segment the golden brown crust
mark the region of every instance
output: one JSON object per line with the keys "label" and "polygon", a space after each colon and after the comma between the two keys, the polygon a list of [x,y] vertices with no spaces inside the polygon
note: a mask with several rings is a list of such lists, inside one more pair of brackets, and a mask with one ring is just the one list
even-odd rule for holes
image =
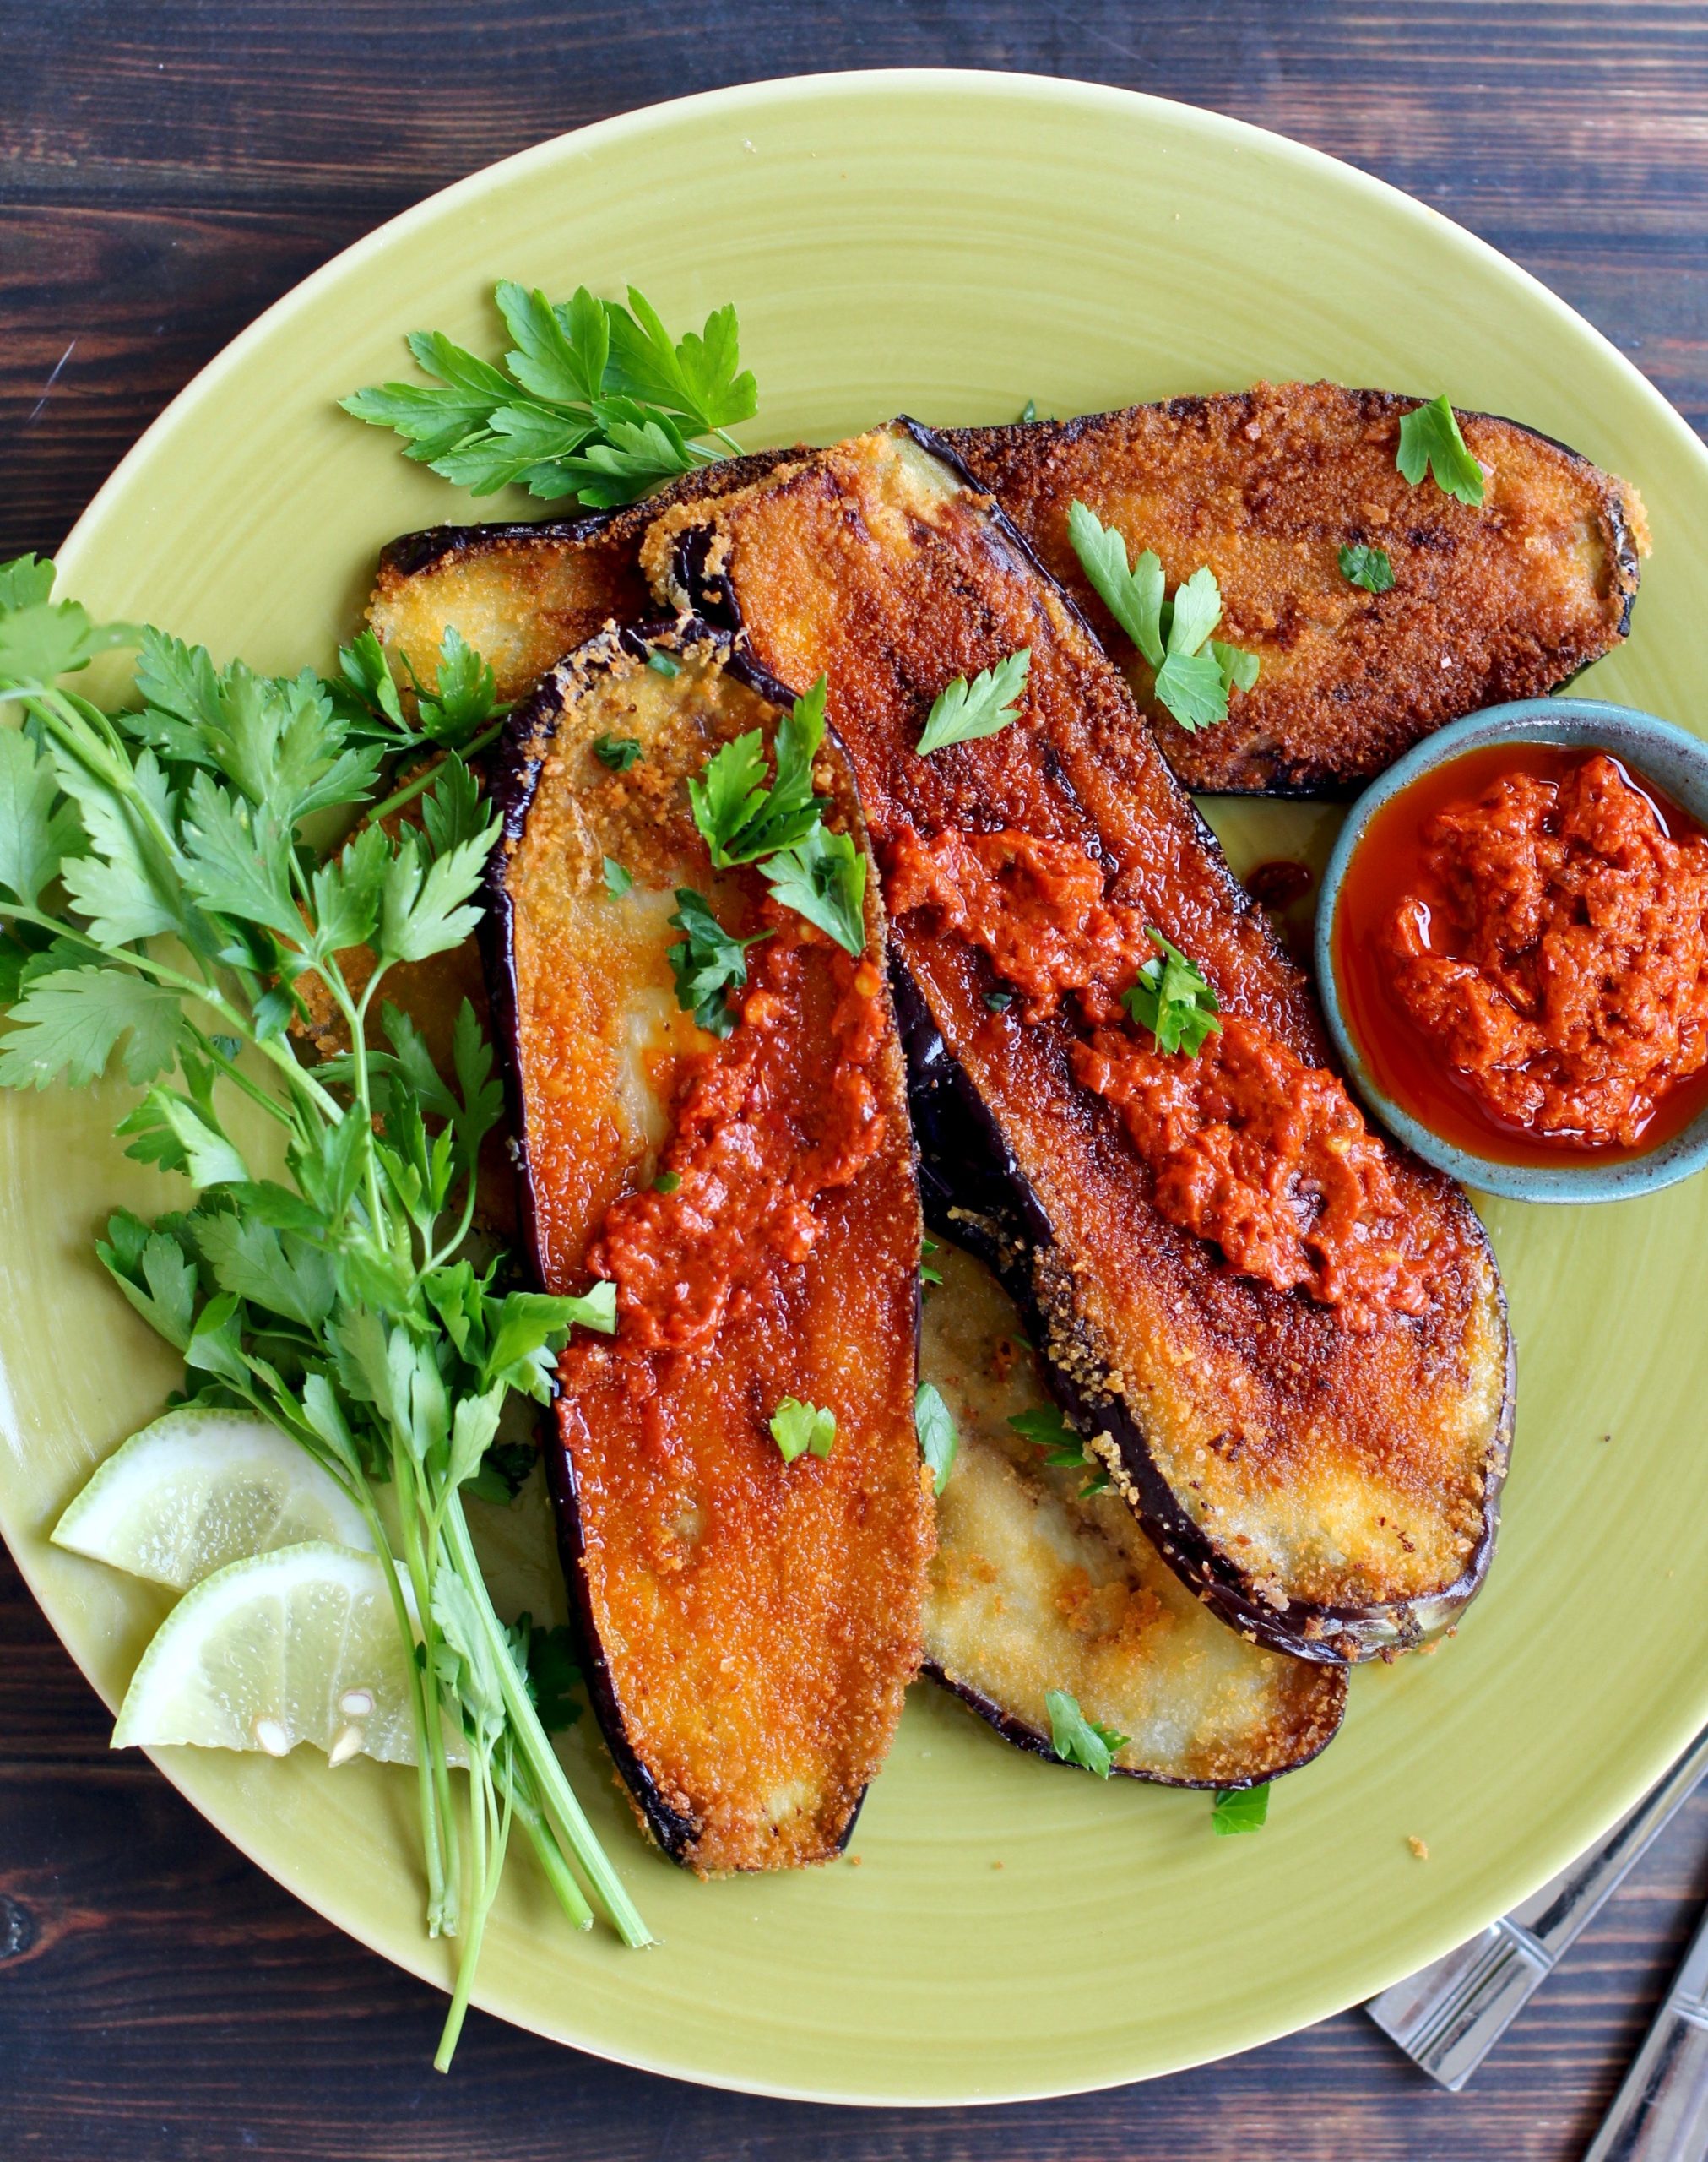
{"label": "golden brown crust", "polygon": [[[1228,1273],[1208,1245],[1168,1223],[1150,1203],[1148,1175],[1108,1110],[1073,1078],[1069,1022],[990,1013],[983,957],[914,916],[892,924],[892,945],[953,1071],[967,1078],[1013,1161],[1012,1181],[1052,1230],[1014,1266],[1049,1336],[1044,1348],[1078,1394],[1127,1423],[1177,1516],[1159,1518],[1157,1487],[1131,1490],[1152,1521],[1191,1541],[1203,1568],[1304,1645],[1324,1638],[1312,1611],[1374,1614],[1378,1641],[1407,1641],[1481,1580],[1505,1459],[1508,1342],[1499,1280],[1482,1230],[1456,1187],[1396,1150],[1392,1173],[1409,1209],[1455,1230],[1461,1254],[1421,1321],[1391,1316],[1365,1336],[1351,1336],[1329,1309]],[[671,589],[690,556],[732,596],[756,659],[786,682],[829,674],[832,722],[849,752],[880,855],[892,832],[1036,823],[1042,801],[1058,834],[1110,865],[1112,899],[1136,909],[1200,963],[1229,1010],[1258,1020],[1314,1065],[1328,1062],[1320,1026],[1302,981],[1168,770],[1124,686],[1075,612],[983,498],[899,425],[827,451],[715,506],[665,513],[643,551],[659,589]],[[1023,723],[922,760],[914,748],[935,693],[1025,645],[1032,656]]]}
{"label": "golden brown crust", "polygon": [[790,453],[774,451],[727,460],[685,476],[644,502],[620,510],[527,524],[438,527],[402,536],[382,551],[367,620],[388,652],[431,685],[445,629],[453,623],[493,668],[498,699],[509,703],[525,695],[555,662],[611,622],[632,622],[648,611],[648,595],[637,562],[639,540],[653,515],[679,501],[706,499],[751,482]]}
{"label": "golden brown crust", "polygon": [[[644,1821],[671,1853],[702,1874],[799,1866],[833,1857],[888,1746],[920,1654],[920,1611],[933,1524],[913,1426],[919,1215],[899,1045],[887,997],[875,976],[885,1029],[876,1054],[877,1141],[847,1184],[823,1188],[811,1203],[816,1236],[795,1258],[762,1254],[706,1344],[664,1350],[582,1335],[565,1355],[553,1474],[566,1535],[566,1562],[594,1658],[600,1719]],[[775,709],[729,672],[720,645],[678,643],[679,675],[667,679],[609,635],[554,673],[517,726],[510,765],[494,781],[507,819],[499,889],[501,1014],[517,1093],[535,1271],[548,1290],[584,1290],[589,1253],[613,1201],[650,1188],[685,1072],[716,1046],[679,1008],[666,956],[674,888],[696,887],[738,934],[753,931],[765,888],[753,870],[714,874],[689,818],[682,782],[723,740],[773,721]],[[800,948],[805,1035],[765,1038],[762,1116],[814,1133],[840,956],[822,940]],[[832,1453],[785,1464],[766,1422],[788,1396],[836,1410]],[[862,831],[845,766],[826,748],[832,823]],[[626,775],[609,771],[590,750],[603,732],[637,737],[645,756]],[[690,1178],[671,1206],[715,1212],[718,1198]],[[603,876],[607,855],[631,871],[633,886],[613,898]],[[881,903],[871,879],[868,937],[881,946]]]}
{"label": "golden brown crust", "polygon": [[984,1268],[947,1244],[934,1257],[942,1281],[925,1295],[920,1373],[943,1394],[959,1432],[955,1466],[937,1505],[938,1540],[924,1612],[928,1666],[1015,1745],[1053,1756],[1047,1693],[1065,1690],[1087,1717],[1129,1737],[1113,1758],[1118,1773],[1160,1783],[1224,1788],[1263,1782],[1312,1759],[1337,1731],[1347,1695],[1344,1672],[1255,1646],[1223,1624],[1166,1567],[1131,1513],[1114,1492],[1085,1493],[1093,1467],[1053,1467],[1048,1451],[1012,1430],[1011,1419],[1048,1406],[1016,1309]]}
{"label": "golden brown crust", "polygon": [[[1417,400],[1320,383],[1273,385],[1058,422],[946,432],[944,437],[1087,614],[1156,724],[1163,755],[1193,790],[1314,795],[1343,792],[1384,769],[1423,734],[1481,706],[1549,692],[1619,642],[1629,622],[1647,535],[1636,492],[1574,453],[1510,421],[1468,412],[1460,416],[1467,445],[1488,472],[1483,506],[1462,505],[1428,479],[1412,488],[1395,466],[1400,421]],[[1092,591],[1066,536],[1067,510],[1076,497],[1122,533],[1131,557],[1154,549],[1171,588],[1206,563],[1219,579],[1226,613],[1217,636],[1258,653],[1262,671],[1252,692],[1234,694],[1227,723],[1189,735],[1149,699],[1150,672]],[[1339,569],[1340,547],[1379,544],[1392,559],[1395,588],[1378,596],[1353,585]]]}

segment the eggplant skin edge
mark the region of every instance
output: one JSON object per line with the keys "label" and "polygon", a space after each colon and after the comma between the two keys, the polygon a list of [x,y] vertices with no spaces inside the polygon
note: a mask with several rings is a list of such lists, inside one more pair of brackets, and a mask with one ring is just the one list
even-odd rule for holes
{"label": "eggplant skin edge", "polygon": [[[1495,1547],[1516,1417],[1516,1355],[1505,1295],[1485,1228],[1467,1203],[1468,1225],[1488,1260],[1505,1356],[1500,1413],[1483,1454],[1483,1507],[1480,1534],[1459,1578],[1427,1597],[1371,1605],[1270,1604],[1207,1539],[1152,1465],[1141,1428],[1121,1399],[1078,1388],[1054,1357],[1045,1361],[1049,1388],[1063,1410],[1093,1444],[1107,1435],[1110,1448],[1098,1450],[1143,1527],[1175,1573],[1227,1623],[1251,1641],[1316,1664],[1345,1665],[1408,1651],[1450,1627],[1483,1586]],[[984,1259],[1025,1316],[1050,1334],[1071,1333],[1093,1372],[1110,1366],[1073,1302],[1071,1271],[1055,1258],[1055,1241],[1044,1214],[984,1105],[949,1054],[921,994],[891,950],[892,991],[906,1057],[926,1222]],[[716,559],[711,526],[687,524],[675,536],[669,581],[711,625],[740,640],[746,633],[733,585]],[[1102,650],[1098,634],[1006,512],[942,434],[903,414],[893,423],[980,499],[1005,541],[1055,595],[1095,650]],[[1208,846],[1220,848],[1183,786],[1182,794]],[[946,1120],[939,1111],[946,1083],[952,1108]]]}
{"label": "eggplant skin edge", "polygon": [[[1110,1775],[1144,1784],[1183,1790],[1226,1792],[1261,1786],[1304,1768],[1323,1752],[1340,1731],[1346,1698],[1346,1681],[1342,1669],[1335,1717],[1326,1720],[1304,1752],[1265,1772],[1219,1779],[1187,1779],[1112,1763]],[[981,1691],[956,1678],[935,1661],[926,1660],[920,1670],[968,1708],[1009,1745],[1051,1763],[1063,1763],[1049,1737],[1005,1710]]]}
{"label": "eggplant skin edge", "polygon": [[[1140,1427],[1122,1399],[1079,1388],[1055,1358],[1045,1362],[1047,1385],[1082,1434],[1112,1442],[1119,1460],[1109,1466],[1147,1533],[1179,1577],[1228,1624],[1251,1641],[1314,1663],[1342,1665],[1407,1650],[1447,1627],[1480,1589],[1494,1550],[1516,1407],[1516,1351],[1498,1271],[1494,1280],[1507,1353],[1500,1421],[1486,1453],[1483,1532],[1459,1579],[1430,1598],[1374,1606],[1324,1606],[1294,1601],[1277,1611],[1213,1548],[1152,1464]],[[911,1076],[910,1096],[921,1160],[921,1191],[927,1224],[983,1258],[1034,1328],[1042,1344],[1070,1332],[1080,1339],[1093,1372],[1109,1369],[1073,1304],[1071,1274],[1060,1259],[1047,1220],[985,1106],[952,1058],[910,976],[892,959],[892,990]]]}
{"label": "eggplant skin edge", "polygon": [[[554,668],[509,718],[490,768],[488,794],[502,820],[499,842],[488,862],[480,934],[502,1072],[520,1226],[529,1272],[535,1286],[545,1289],[523,1115],[518,998],[513,955],[513,906],[504,876],[508,854],[524,830],[556,723],[560,691],[559,670]],[[540,1421],[560,1562],[586,1658],[588,1687],[604,1741],[634,1805],[660,1849],[673,1861],[689,1866],[703,1828],[698,1820],[673,1808],[632,1746],[596,1625],[587,1579],[579,1501],[568,1451],[561,1442],[549,1406]],[[787,711],[794,695],[740,652],[729,633],[690,614],[610,628],[588,644],[605,654],[581,649],[573,658],[581,674],[620,656],[642,661],[661,643],[677,649],[711,645],[731,675],[773,706]],[[862,1788],[832,1851],[844,1853],[866,1796]]]}

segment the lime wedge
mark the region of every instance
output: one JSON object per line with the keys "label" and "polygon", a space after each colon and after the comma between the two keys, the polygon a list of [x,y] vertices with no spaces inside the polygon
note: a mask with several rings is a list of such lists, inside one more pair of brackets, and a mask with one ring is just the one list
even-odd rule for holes
{"label": "lime wedge", "polygon": [[232,1563],[208,1577],[178,1603],[159,1629],[137,1670],[118,1715],[113,1746],[183,1745],[287,1754],[301,1741],[312,1742],[337,1763],[360,1753],[389,1762],[414,1763],[416,1754],[409,1697],[409,1661],[381,1561],[374,1555],[324,1541],[310,1541]]}
{"label": "lime wedge", "polygon": [[371,1551],[372,1541],[361,1513],[329,1474],[284,1431],[258,1415],[242,1411],[187,1408],[169,1412],[132,1437],[94,1475],[64,1513],[52,1535],[55,1544],[174,1589],[187,1589],[235,1560],[314,1540]]}

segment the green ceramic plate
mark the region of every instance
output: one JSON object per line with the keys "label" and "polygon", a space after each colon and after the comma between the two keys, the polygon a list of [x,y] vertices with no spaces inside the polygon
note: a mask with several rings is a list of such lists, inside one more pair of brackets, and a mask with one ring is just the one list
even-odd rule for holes
{"label": "green ceramic plate", "polygon": [[[1524,274],[1429,209],[1311,152],[1217,117],[1109,90],[990,74],[897,73],[821,79],[725,91],[608,122],[508,161],[410,212],[320,272],[238,340],[161,418],[98,497],[62,555],[66,588],[106,614],[151,619],[268,668],[324,661],[355,623],[378,545],[401,529],[482,513],[333,409],[339,393],[402,370],[402,333],[431,324],[496,349],[486,295],[501,274],[559,291],[637,280],[675,323],[734,297],[762,398],[751,441],[837,437],[901,410],[942,423],[1068,412],[1320,372],[1516,415],[1635,480],[1649,501],[1656,545],[1629,648],[1596,670],[1592,690],[1699,727],[1700,564],[1708,558],[1708,455],[1613,348]],[[643,1849],[593,1746],[573,1746],[574,1771],[663,1945],[643,1955],[567,1932],[519,1860],[489,1937],[479,2001],[505,2018],[632,2064],[728,2086],[844,2101],[955,2102],[1044,2095],[1150,2076],[1252,2045],[1361,1999],[1459,1941],[1537,1886],[1622,1812],[1708,1717],[1708,1345],[1700,1302],[1708,1179],[1645,1201],[1592,1210],[1489,1209],[1521,1350],[1519,1432],[1500,1551],[1488,1590],[1440,1653],[1356,1674],[1343,1738],[1277,1790],[1261,1837],[1213,1839],[1207,1797],[1098,1782],[1011,1752],[956,1704],[921,1686],[843,1865],[793,1879],[698,1884]],[[154,1594],[45,1545],[46,1529],[97,1460],[158,1408],[174,1368],[91,1265],[91,1226],[112,1203],[159,1206],[160,1182],[112,1144],[118,1092],[0,1103],[0,1524],[56,1628],[109,1703],[117,1700],[160,1608]],[[355,1937],[442,1984],[449,1960],[422,1937],[407,1775],[165,1751],[160,1768],[257,1862]],[[1327,836],[1333,814],[1247,806],[1226,822],[1235,856]],[[553,1576],[540,1526],[520,1513],[502,1526],[517,1591],[540,1611]]]}

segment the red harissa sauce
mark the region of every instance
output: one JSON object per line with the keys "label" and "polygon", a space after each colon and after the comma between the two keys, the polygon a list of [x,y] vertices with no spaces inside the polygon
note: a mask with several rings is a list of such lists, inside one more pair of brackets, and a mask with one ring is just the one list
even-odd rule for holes
{"label": "red harissa sauce", "polygon": [[1347,1021],[1378,1085],[1400,1106],[1448,1143],[1493,1160],[1544,1166],[1575,1154],[1609,1160],[1640,1154],[1673,1138],[1708,1105],[1708,834],[1654,785],[1602,752],[1523,743],[1472,752],[1424,774],[1375,815],[1348,864],[1337,904],[1332,937],[1337,977]]}

